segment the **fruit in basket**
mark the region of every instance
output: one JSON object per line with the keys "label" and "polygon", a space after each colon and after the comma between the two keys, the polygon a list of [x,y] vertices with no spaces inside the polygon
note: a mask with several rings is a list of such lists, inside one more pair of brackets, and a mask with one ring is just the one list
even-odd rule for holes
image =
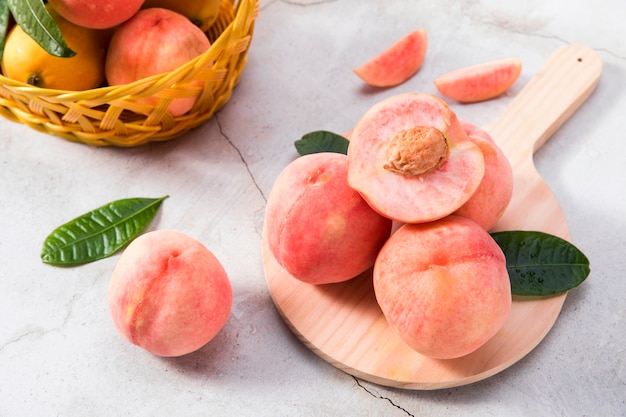
{"label": "fruit in basket", "polygon": [[347,184],[347,158],[344,154],[324,152],[305,155],[294,160],[279,174],[270,193],[266,208],[265,225],[269,247],[278,263],[295,278],[311,284],[322,284],[345,281],[358,275],[372,266],[379,250],[390,234],[391,221],[373,211],[357,192]]}
{"label": "fruit in basket", "polygon": [[424,60],[427,49],[427,33],[425,29],[420,29],[407,34],[391,46],[369,61],[353,70],[359,77],[368,84],[377,87],[390,87],[398,85],[406,81],[419,70]]}
{"label": "fruit in basket", "polygon": [[452,215],[437,221],[419,224],[405,224],[394,233],[380,251],[373,270],[373,282],[376,299],[392,330],[414,350],[425,356],[440,359],[451,359],[467,355],[479,348],[495,335],[507,319],[512,303],[511,289],[504,254],[498,245],[484,229],[469,219],[460,216]]}
{"label": "fruit in basket", "polygon": [[498,221],[507,207],[511,199],[513,191],[513,174],[511,165],[502,151],[488,133],[482,129],[466,121],[461,121],[464,129],[471,141],[475,143],[482,151],[485,162],[485,173],[479,187],[465,204],[454,213],[469,218],[487,230],[490,230]]}
{"label": "fruit in basket", "polygon": [[78,25],[90,28],[99,29],[104,29],[111,28],[118,25],[132,17],[140,8],[145,0],[48,0],[48,3],[61,15],[68,20]]}
{"label": "fruit in basket", "polygon": [[215,22],[219,15],[221,0],[188,0],[184,1],[176,0],[145,0],[143,8],[151,8],[156,7],[169,9],[181,14],[188,18],[204,32]]}
{"label": "fruit in basket", "polygon": [[441,94],[461,102],[475,102],[487,100],[498,96],[503,93],[513,85],[518,78],[521,72],[522,64],[518,58],[511,57],[511,58],[500,59],[458,69],[441,75],[434,80],[434,84]]}
{"label": "fruit in basket", "polygon": [[86,90],[99,87],[104,84],[105,78],[104,67],[108,41],[111,34],[107,31],[90,29],[75,24],[65,19],[48,6],[48,11],[57,24],[68,46],[76,52],[75,56],[69,58],[52,56],[28,35],[23,30],[19,25],[14,25],[7,36],[2,61],[2,72],[6,77],[42,88],[68,90]]}
{"label": "fruit in basket", "polygon": [[218,259],[200,242],[183,233],[167,230],[160,230],[146,233],[133,240],[122,254],[112,274],[108,292],[109,309],[115,326],[126,339],[152,353],[161,356],[180,356],[197,350],[213,339],[226,323],[230,313],[232,302],[232,288],[227,274]]}
{"label": "fruit in basket", "polygon": [[[210,46],[210,42],[203,32],[188,19],[179,13],[163,8],[142,9],[134,16],[119,27],[112,36],[105,65],[106,77],[110,85],[124,85],[154,75],[172,71],[207,51]],[[190,82],[176,85],[181,96],[171,99],[167,109],[174,116],[182,115],[193,107],[204,81],[195,80]],[[140,100],[140,102],[154,106],[159,102],[160,97],[151,96]]]}
{"label": "fruit in basket", "polygon": [[456,116],[444,101],[430,94],[418,93],[404,93],[387,98],[372,106],[357,123],[352,132],[348,152],[348,181],[351,187],[358,191],[373,208],[383,215],[399,222],[414,223],[436,220],[452,213],[466,203],[479,186],[485,171],[484,158],[480,149],[468,137]]}

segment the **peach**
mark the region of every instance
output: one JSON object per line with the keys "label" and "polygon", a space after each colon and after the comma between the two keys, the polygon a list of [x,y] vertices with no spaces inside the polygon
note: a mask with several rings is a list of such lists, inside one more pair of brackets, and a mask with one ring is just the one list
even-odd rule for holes
{"label": "peach", "polygon": [[484,174],[485,167],[482,152],[468,137],[456,116],[444,101],[430,94],[418,93],[404,93],[387,98],[371,107],[354,127],[348,149],[348,181],[378,213],[397,221],[407,223],[417,223],[435,220],[449,215],[465,204],[478,187]]}
{"label": "peach", "polygon": [[410,32],[371,60],[357,68],[353,70],[361,79],[371,86],[380,87],[392,87],[403,83],[415,74],[420,68],[424,60],[427,49],[427,33],[425,29],[421,29]]}
{"label": "peach", "polygon": [[453,215],[436,221],[420,224],[405,224],[394,233],[380,251],[373,270],[373,282],[376,299],[391,329],[416,352],[428,357],[440,359],[451,359],[467,355],[482,346],[497,333],[507,319],[512,303],[510,284],[503,252],[487,231],[469,219]]}
{"label": "peach", "polygon": [[140,8],[145,0],[48,0],[48,2],[59,14],[69,21],[80,26],[95,29],[104,29],[111,28],[120,24],[131,18]]}
{"label": "peach", "polygon": [[375,213],[354,189],[347,184],[347,155],[336,153],[314,153],[297,158],[284,168],[275,181],[266,206],[265,226],[269,248],[280,265],[295,278],[307,283],[322,284],[346,281],[371,268],[379,250],[390,234],[391,221]]}
{"label": "peach", "polygon": [[212,340],[225,324],[229,316],[232,302],[232,288],[227,274],[218,259],[200,242],[183,233],[167,230],[159,230],[146,233],[133,240],[122,254],[112,274],[108,292],[108,303],[114,324],[121,334],[131,342],[158,356],[180,356],[197,350]]}
{"label": "peach", "polygon": [[[210,42],[203,32],[186,17],[171,10],[160,8],[141,9],[137,14],[118,28],[112,37],[108,50],[105,66],[106,77],[110,85],[123,85],[154,75],[172,71],[208,50],[210,46]],[[173,116],[179,116],[189,111],[196,102],[198,90],[195,95],[191,92],[189,97],[183,97],[175,98],[169,103],[168,110]],[[156,105],[160,98],[153,96],[140,101],[152,105]],[[192,84],[180,85],[181,89],[185,87],[201,87],[204,81],[196,80]]]}
{"label": "peach", "polygon": [[502,151],[488,133],[482,129],[466,121],[461,121],[464,129],[468,136],[482,151],[485,162],[485,173],[478,188],[467,202],[457,210],[455,214],[470,218],[486,230],[490,230],[499,220],[510,202],[513,191],[513,173],[510,163]]}
{"label": "peach", "polygon": [[500,59],[458,69],[441,75],[434,80],[434,84],[440,93],[448,97],[461,102],[476,102],[490,99],[499,96],[512,86],[518,78],[521,72],[522,64],[518,58],[511,57],[511,58]]}

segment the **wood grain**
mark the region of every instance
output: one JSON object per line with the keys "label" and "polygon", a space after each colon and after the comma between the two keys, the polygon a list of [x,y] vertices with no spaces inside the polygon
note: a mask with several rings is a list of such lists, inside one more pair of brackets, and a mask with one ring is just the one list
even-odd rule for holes
{"label": "wood grain", "polygon": [[[419,390],[440,389],[468,384],[491,376],[514,364],[538,345],[552,327],[560,312],[566,295],[544,299],[515,300],[509,318],[501,330],[487,343],[472,354],[454,360],[436,360],[425,357],[412,350],[391,331],[375,300],[370,271],[345,283],[317,286],[302,283],[289,275],[275,260],[268,249],[264,230],[262,241],[262,252],[267,285],[277,309],[294,334],[315,353],[334,366],[357,377],[386,386]],[[514,170],[514,196],[496,230],[541,230],[570,240],[570,234],[563,212],[554,195],[535,169],[533,155],[594,91],[602,71],[602,63],[596,52],[586,46],[570,45],[557,50],[518,95],[500,118],[486,129],[506,154]]]}

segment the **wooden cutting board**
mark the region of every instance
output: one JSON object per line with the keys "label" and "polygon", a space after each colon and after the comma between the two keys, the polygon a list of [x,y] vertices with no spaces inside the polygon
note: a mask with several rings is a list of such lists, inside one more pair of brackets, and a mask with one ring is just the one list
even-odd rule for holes
{"label": "wooden cutting board", "polygon": [[[468,384],[492,376],[515,363],[536,347],[552,327],[560,312],[566,295],[543,299],[523,300],[515,299],[509,318],[501,330],[488,342],[472,354],[454,360],[437,360],[424,357],[411,349],[391,331],[375,299],[370,271],[348,282],[318,286],[303,283],[290,276],[275,260],[268,248],[264,229],[262,241],[263,262],[268,288],[277,309],[293,333],[310,349],[332,365],[350,374],[368,381],[386,386],[419,390],[440,389]],[[596,52],[584,46],[572,45],[558,49],[518,95],[500,118],[486,129],[506,154],[514,170],[514,196],[496,230],[540,230],[570,240],[570,234],[564,214],[555,197],[535,169],[533,155],[594,91],[602,71],[602,63]]]}

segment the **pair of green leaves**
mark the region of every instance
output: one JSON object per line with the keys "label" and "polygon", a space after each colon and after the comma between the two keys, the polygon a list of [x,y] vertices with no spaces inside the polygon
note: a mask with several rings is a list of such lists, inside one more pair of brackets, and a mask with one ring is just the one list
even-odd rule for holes
{"label": "pair of green leaves", "polygon": [[[549,234],[537,231],[503,231],[490,234],[504,252],[513,295],[538,297],[551,296],[563,293],[577,287],[586,279],[590,272],[589,261],[583,253],[568,241]],[[316,131],[307,134],[293,144],[300,155],[324,152],[333,152],[346,154],[349,142],[346,138],[328,131]]]}
{"label": "pair of green leaves", "polygon": [[60,266],[68,266],[84,264],[110,256],[133,240],[152,220],[162,203],[168,196],[158,198],[133,198],[117,200],[86,213],[56,228],[44,241],[41,258],[44,263]]}
{"label": "pair of green leaves", "polygon": [[76,54],[66,43],[57,24],[51,16],[42,0],[0,0],[0,58],[3,54],[11,16],[19,26],[45,50],[53,56],[62,57],[71,57]]}

